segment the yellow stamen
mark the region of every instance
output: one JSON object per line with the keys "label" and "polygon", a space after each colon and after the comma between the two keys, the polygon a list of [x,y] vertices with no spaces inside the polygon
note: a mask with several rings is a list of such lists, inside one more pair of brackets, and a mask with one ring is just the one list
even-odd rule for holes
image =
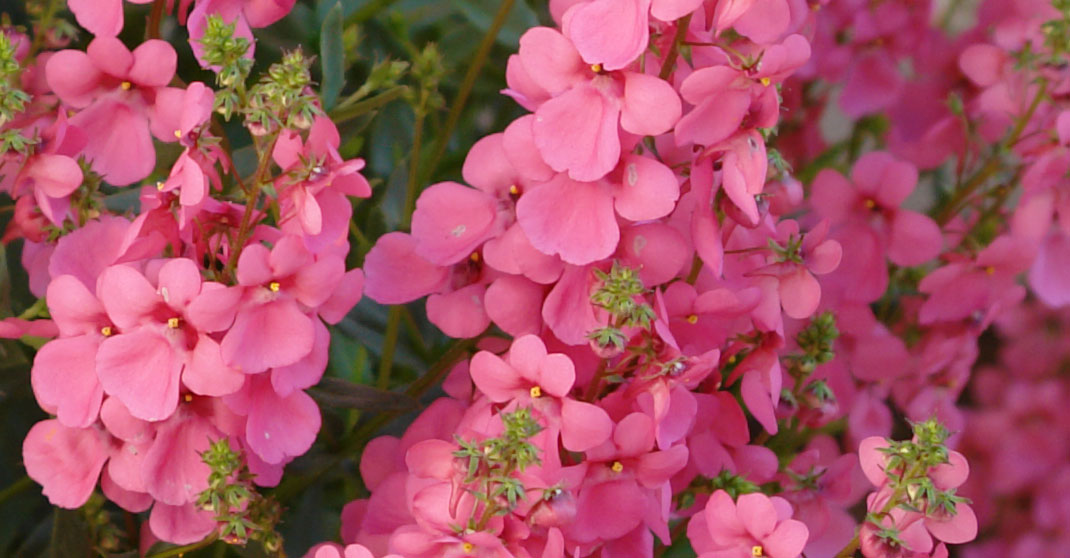
{"label": "yellow stamen", "polygon": [[519,194],[519,188],[514,184],[509,187],[509,193],[514,196]]}
{"label": "yellow stamen", "polygon": [[698,320],[698,316],[696,314],[692,314],[688,316],[687,315],[686,321],[690,324],[696,324]]}
{"label": "yellow stamen", "polygon": [[268,286],[269,290],[276,293],[280,291],[281,285],[277,282],[272,281]]}
{"label": "yellow stamen", "polygon": [[864,206],[868,209],[873,209],[876,207],[876,203],[874,200],[870,199],[866,199],[864,202]]}
{"label": "yellow stamen", "polygon": [[479,262],[481,258],[479,253],[478,252],[474,252],[470,254],[469,258],[473,263],[477,263]]}
{"label": "yellow stamen", "polygon": [[731,355],[727,360],[727,361],[729,364],[733,364],[735,363],[737,359],[735,355]]}
{"label": "yellow stamen", "polygon": [[996,271],[994,267],[992,266],[988,266],[983,270],[989,275],[993,275]]}
{"label": "yellow stamen", "polygon": [[759,80],[762,85],[767,87],[769,86],[771,82],[770,78],[766,77],[764,77]]}
{"label": "yellow stamen", "polygon": [[474,550],[474,546],[472,543],[468,542],[464,542],[462,546],[463,551],[466,553],[470,553]]}
{"label": "yellow stamen", "polygon": [[103,336],[108,337],[112,335],[113,334],[113,330],[111,326],[103,326],[100,331]]}
{"label": "yellow stamen", "polygon": [[175,137],[180,139],[182,136],[182,132],[179,128],[174,131],[174,135]]}
{"label": "yellow stamen", "polygon": [[180,326],[180,321],[178,317],[173,317],[168,319],[167,323],[168,327],[172,329],[176,329]]}
{"label": "yellow stamen", "polygon": [[192,402],[193,398],[192,394],[188,394],[188,393],[184,395],[184,401],[188,403],[188,402]]}
{"label": "yellow stamen", "polygon": [[530,388],[530,396],[533,398],[538,398],[542,396],[541,387],[539,386],[534,386]]}
{"label": "yellow stamen", "polygon": [[166,184],[162,181],[158,181],[156,184],[156,187],[158,191],[162,191],[164,189],[165,185]]}
{"label": "yellow stamen", "polygon": [[122,90],[127,91],[131,89],[132,87],[132,83],[128,81],[125,81],[121,82],[120,87]]}
{"label": "yellow stamen", "polygon": [[752,557],[758,558],[765,556],[764,553],[763,547],[759,545],[752,546],[751,553]]}
{"label": "yellow stamen", "polygon": [[611,466],[611,470],[615,473],[620,473],[624,470],[624,465],[619,461],[615,461]]}
{"label": "yellow stamen", "polygon": [[600,73],[604,70],[602,66],[599,62],[599,64],[594,64],[590,66],[591,70],[595,73]]}

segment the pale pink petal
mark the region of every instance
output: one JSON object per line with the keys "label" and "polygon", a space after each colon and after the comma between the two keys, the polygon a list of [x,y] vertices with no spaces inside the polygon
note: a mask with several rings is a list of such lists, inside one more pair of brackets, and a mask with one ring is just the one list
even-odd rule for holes
{"label": "pale pink petal", "polygon": [[148,524],[153,534],[161,540],[180,545],[194,543],[203,539],[219,526],[213,512],[202,510],[192,503],[185,504],[180,506],[172,506],[157,502],[154,506],[150,516]]}
{"label": "pale pink petal", "polygon": [[278,300],[239,311],[230,330],[222,340],[221,347],[224,362],[247,374],[257,373],[276,366],[283,366],[297,362],[312,350],[314,339],[314,330],[311,318],[301,312],[294,301]]}
{"label": "pale pink petal", "polygon": [[733,26],[736,31],[758,44],[771,44],[778,40],[787,29],[790,22],[790,10],[786,0],[754,0],[746,11],[735,22]]}
{"label": "pale pink petal", "polygon": [[149,175],[155,166],[156,154],[146,117],[122,102],[105,98],[96,102],[73,117],[70,122],[85,131],[90,140],[82,153],[91,160],[93,169],[101,174],[108,183],[117,186],[124,186],[143,179]]}
{"label": "pale pink petal", "polygon": [[246,437],[251,449],[267,463],[278,463],[290,456],[302,455],[310,448],[318,433],[321,423],[319,409],[314,400],[303,391],[298,390],[285,397],[278,397],[268,381],[259,381],[260,386],[254,393],[255,401],[248,416],[246,427]]}
{"label": "pale pink petal", "polygon": [[177,65],[177,55],[173,47],[165,41],[157,39],[150,39],[140,44],[133,52],[134,61],[129,73],[129,79],[139,85],[146,87],[162,87],[168,85],[174,76]]}
{"label": "pale pink petal", "polygon": [[158,291],[161,297],[170,307],[177,310],[184,309],[200,293],[202,280],[200,272],[196,264],[188,258],[174,258],[167,261],[160,269],[158,277]]}
{"label": "pale pink petal", "polygon": [[451,265],[466,258],[494,232],[493,226],[496,222],[497,200],[484,192],[452,182],[442,182],[428,187],[419,195],[412,217],[412,235],[417,241],[416,254],[433,263],[440,265]]}
{"label": "pale pink petal", "polygon": [[679,185],[676,176],[670,168],[653,158],[629,154],[622,158],[622,183],[614,191],[614,205],[618,214],[627,219],[634,221],[641,221],[661,218],[667,215],[674,209],[679,196]]}
{"label": "pale pink petal", "polygon": [[34,394],[42,406],[54,411],[60,422],[66,426],[78,428],[87,427],[96,421],[103,397],[103,390],[96,376],[95,359],[100,340],[91,334],[74,337],[56,339],[44,345],[36,354],[31,372],[31,381]]}
{"label": "pale pink petal", "polygon": [[776,526],[777,518],[777,513],[769,497],[759,493],[741,494],[737,500],[737,514],[745,529],[754,537],[759,540],[763,540],[772,533]]}
{"label": "pale pink petal", "polygon": [[522,229],[535,248],[547,254],[559,254],[565,262],[581,265],[603,259],[609,256],[616,248],[620,232],[615,219],[611,196],[603,183],[579,183],[561,174],[551,181],[527,192],[517,204],[517,217]]}
{"label": "pale pink petal", "polygon": [[515,336],[538,333],[542,325],[540,310],[545,294],[545,287],[523,277],[508,275],[497,279],[485,290],[484,305],[488,317],[506,333]]}
{"label": "pale pink petal", "polygon": [[[45,66],[45,73],[48,85],[60,98],[65,103],[76,108],[83,108],[92,103],[103,76],[101,72],[97,70],[85,53],[77,50],[64,50],[53,54],[48,60]],[[95,0],[82,0],[92,2]]]}
{"label": "pale pink petal", "polygon": [[971,541],[976,538],[978,530],[977,518],[971,507],[964,503],[958,503],[956,507],[956,515],[947,518],[939,519],[929,517],[924,520],[926,529],[938,540],[951,544],[963,544]]}
{"label": "pale pink petal", "polygon": [[117,36],[123,27],[123,0],[69,0],[68,8],[75,16],[79,24],[93,35],[112,36]]}
{"label": "pale pink petal", "polygon": [[197,343],[190,355],[189,360],[182,374],[182,383],[195,394],[218,397],[236,392],[245,384],[245,374],[226,365],[223,361],[219,344],[214,339],[202,333],[198,337]]}
{"label": "pale pink petal", "polygon": [[671,85],[658,77],[634,72],[625,72],[625,79],[623,105],[621,115],[621,127],[634,134],[655,136],[670,131],[680,118],[682,111],[680,99]]}
{"label": "pale pink petal", "polygon": [[779,278],[779,292],[782,305],[787,316],[797,319],[803,319],[809,317],[816,311],[821,299],[821,288],[819,283],[805,267],[798,266],[794,271]]}
{"label": "pale pink petal", "polygon": [[888,480],[884,470],[887,460],[886,455],[879,450],[889,447],[889,444],[885,438],[878,436],[871,436],[862,440],[859,446],[858,454],[862,471],[870,482],[875,486],[882,486]]}
{"label": "pale pink petal", "polygon": [[135,417],[150,421],[166,419],[174,412],[178,404],[180,373],[182,369],[182,360],[173,350],[169,342],[160,335],[144,327],[126,333],[109,337],[101,343],[96,359],[97,372],[105,392],[120,399]]}
{"label": "pale pink petal", "polygon": [[481,351],[472,356],[469,372],[472,380],[478,389],[492,401],[497,402],[505,402],[514,399],[525,385],[516,371],[498,356],[486,351]]}
{"label": "pale pink petal", "polygon": [[475,337],[481,333],[489,326],[490,320],[484,308],[483,301],[485,290],[485,286],[481,284],[472,284],[447,294],[434,294],[428,297],[427,304],[428,319],[448,335],[455,338],[464,338]]}
{"label": "pale pink petal", "polygon": [[365,293],[372,299],[382,304],[398,304],[408,302],[427,295],[440,289],[448,279],[449,268],[437,266],[415,254],[417,242],[412,236],[403,233],[395,232],[382,235],[366,256],[364,265],[365,281]]}
{"label": "pale pink petal", "polygon": [[133,268],[125,265],[117,265],[105,269],[98,278],[97,287],[98,295],[112,322],[122,328],[131,328],[149,319],[151,314],[162,302],[154,287],[142,274]]}
{"label": "pale pink petal", "polygon": [[34,188],[39,190],[51,198],[61,198],[69,195],[81,185],[83,178],[82,171],[75,160],[66,156],[46,153],[42,153],[31,158],[22,175],[26,179],[32,180]]}
{"label": "pale pink petal", "polygon": [[555,29],[544,27],[535,27],[522,34],[519,43],[519,58],[527,74],[537,80],[539,86],[552,95],[562,92],[587,77],[587,69],[575,47],[568,39]]}
{"label": "pale pink petal", "polygon": [[702,5],[703,0],[653,0],[651,7],[651,15],[664,22],[672,22],[684,16],[693,12],[698,6]]}
{"label": "pale pink petal", "polygon": [[621,150],[618,128],[620,109],[591,84],[581,84],[541,105],[536,112],[533,130],[535,143],[545,162],[555,170],[561,172],[568,171],[570,178],[581,181],[592,181],[601,178],[616,166]]}
{"label": "pale pink petal", "polygon": [[34,425],[27,434],[22,447],[22,460],[29,477],[42,485],[44,494],[53,505],[69,509],[78,508],[87,501],[92,492],[109,453],[107,442],[103,434],[93,428],[79,429],[66,427],[56,420],[45,420]]}
{"label": "pale pink petal", "polygon": [[647,17],[651,0],[594,0],[570,9],[564,32],[569,37],[584,60],[590,64],[601,64],[605,70],[617,70],[628,66],[646,49],[649,37],[648,21]]}
{"label": "pale pink petal", "polygon": [[764,549],[771,558],[797,558],[805,547],[809,536],[809,529],[800,521],[790,519],[779,523],[771,535],[762,540]]}
{"label": "pale pink petal", "polygon": [[122,41],[112,36],[99,36],[92,40],[87,48],[87,53],[93,64],[98,69],[116,78],[126,79],[134,62],[134,58],[132,54]]}

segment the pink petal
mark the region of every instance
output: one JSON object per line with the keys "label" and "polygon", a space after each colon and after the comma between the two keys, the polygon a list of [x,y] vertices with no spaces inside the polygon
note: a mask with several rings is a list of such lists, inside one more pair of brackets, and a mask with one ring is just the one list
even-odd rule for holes
{"label": "pink petal", "polygon": [[345,275],[345,262],[341,257],[323,256],[316,261],[299,269],[294,276],[294,284],[291,293],[300,303],[310,308],[317,308],[326,302]]}
{"label": "pink petal", "polygon": [[472,284],[447,294],[434,294],[428,297],[427,304],[428,319],[448,335],[455,338],[468,338],[477,336],[489,326],[490,320],[484,308],[483,301],[485,290],[485,286],[481,284]]}
{"label": "pink petal", "polygon": [[584,452],[607,441],[612,433],[614,425],[612,420],[604,410],[592,404],[567,398],[562,400],[561,417],[561,440],[564,447],[569,451]]}
{"label": "pink petal", "polygon": [[29,477],[43,486],[43,493],[53,505],[69,509],[78,508],[87,501],[92,492],[109,453],[107,443],[101,433],[93,428],[77,429],[64,426],[56,420],[46,420],[37,423],[30,430],[23,443],[22,460]]}
{"label": "pink petal", "polygon": [[510,366],[498,356],[486,351],[481,351],[472,356],[469,372],[472,380],[478,389],[492,401],[497,402],[504,402],[513,400],[524,387],[524,383],[516,370]]}
{"label": "pink petal", "polygon": [[146,511],[151,507],[154,501],[152,497],[148,493],[130,491],[117,484],[111,477],[109,468],[105,468],[101,477],[101,490],[107,499],[113,502],[121,508],[132,513],[138,513]]}
{"label": "pink petal", "polygon": [[779,278],[779,292],[782,305],[787,316],[797,319],[803,319],[812,315],[816,310],[820,302],[821,296],[820,284],[806,268],[799,266],[792,272]]}
{"label": "pink petal", "polygon": [[614,192],[614,203],[617,213],[628,220],[641,221],[660,218],[667,215],[674,209],[679,196],[679,184],[675,175],[671,169],[653,158],[629,154],[622,159],[622,183]]}
{"label": "pink petal", "polygon": [[744,36],[761,45],[770,44],[778,40],[788,28],[791,11],[786,0],[754,0],[747,11],[736,20],[733,27],[738,32]]}
{"label": "pink petal", "polygon": [[840,173],[831,169],[822,169],[815,178],[811,187],[811,204],[817,214],[822,217],[828,219],[833,223],[841,223],[853,214],[860,197],[852,184]]}
{"label": "pink petal", "polygon": [[173,350],[169,342],[160,335],[145,328],[139,328],[126,333],[112,336],[102,341],[96,357],[97,372],[105,392],[120,399],[135,417],[145,420],[154,421],[166,419],[176,410],[179,397],[179,375],[182,369],[182,360]]}
{"label": "pink petal", "polygon": [[239,257],[237,269],[237,278],[240,285],[249,286],[268,284],[275,276],[270,264],[270,250],[262,244],[255,243],[247,246],[243,249]]}
{"label": "pink petal", "polygon": [[622,232],[618,253],[625,265],[639,269],[639,274],[644,286],[649,287],[666,283],[678,275],[685,265],[691,261],[692,254],[683,235],[674,227],[661,223],[649,223],[625,228]]}
{"label": "pink petal", "polygon": [[[462,176],[467,183],[490,195],[506,195],[511,185],[517,184],[519,178],[507,155],[503,133],[496,133],[484,137],[475,143],[470,149],[465,159],[462,171]],[[428,193],[426,188],[421,194],[421,198]],[[440,184],[456,184],[450,182]],[[416,206],[419,207],[419,199]]]}
{"label": "pink petal", "polygon": [[646,49],[649,37],[648,21],[647,16],[651,0],[628,0],[621,2],[614,0],[594,0],[570,9],[565,31],[566,35],[570,38],[583,59],[590,64],[601,64],[605,70],[617,70],[628,66]]}
{"label": "pink petal", "polygon": [[964,455],[956,451],[952,450],[948,452],[949,463],[935,466],[930,469],[929,476],[937,488],[941,490],[948,490],[959,487],[967,480],[970,470],[968,462]]}
{"label": "pink petal", "polygon": [[223,361],[220,346],[215,340],[202,333],[198,337],[196,345],[190,355],[190,360],[184,369],[181,382],[195,394],[217,397],[237,392],[245,383],[245,374],[226,365]]}
{"label": "pink petal", "polygon": [[589,76],[587,69],[575,47],[568,39],[555,29],[544,27],[535,27],[522,34],[519,43],[519,58],[527,74],[538,80],[538,85],[552,95],[560,93]]}
{"label": "pink petal", "polygon": [[[143,444],[151,441],[155,431],[153,424],[132,416],[129,411],[118,398],[110,397],[103,402],[100,411],[101,422],[110,434],[123,441],[138,444]],[[127,486],[128,491],[133,489]]]}
{"label": "pink petal", "polygon": [[133,268],[125,265],[117,265],[105,269],[99,277],[97,287],[99,297],[111,320],[122,329],[131,328],[149,319],[151,314],[160,304],[161,300],[152,284],[139,272]]}
{"label": "pink petal", "polygon": [[171,506],[194,502],[200,493],[208,488],[209,467],[201,460],[199,453],[206,451],[212,441],[219,438],[220,434],[207,419],[194,415],[169,421],[159,429],[155,440],[145,456],[142,471],[147,490],[158,501]]}
{"label": "pink petal", "polygon": [[546,288],[523,277],[509,275],[498,278],[487,288],[484,298],[485,309],[489,318],[505,332],[514,336],[537,333],[541,330],[542,322],[540,311]]}
{"label": "pink petal", "polygon": [[497,200],[484,192],[452,182],[442,182],[429,187],[420,194],[412,218],[412,235],[417,241],[416,254],[433,263],[440,265],[451,265],[465,259],[487,239],[496,220]]}
{"label": "pink petal", "polygon": [[951,544],[963,544],[971,541],[976,538],[978,530],[977,517],[970,506],[960,502],[956,507],[956,514],[950,518],[942,519],[928,518],[924,520],[926,529],[938,540]]}
{"label": "pink petal", "polygon": [[365,294],[381,304],[398,304],[408,302],[427,295],[440,289],[448,279],[448,268],[437,266],[415,254],[417,240],[404,233],[395,232],[386,234],[380,238],[366,256],[364,265],[365,281]]}
{"label": "pink petal", "polygon": [[[103,76],[96,68],[85,53],[77,50],[64,50],[53,54],[48,60],[45,67],[45,74],[48,85],[60,98],[65,103],[76,108],[83,108],[92,103]],[[96,0],[84,0],[93,3]]]}
{"label": "pink petal", "polygon": [[172,506],[157,502],[154,506],[150,516],[148,524],[153,534],[161,540],[180,545],[194,543],[203,539],[219,526],[213,512],[201,510],[191,503],[180,506]]}
{"label": "pink petal", "polygon": [[94,334],[99,333],[99,322],[104,315],[104,309],[96,297],[88,290],[84,284],[72,275],[58,275],[49,283],[46,293],[46,298],[50,313],[61,334],[65,336],[71,336],[90,333]]}
{"label": "pink petal", "polygon": [[618,128],[620,109],[591,84],[580,84],[541,105],[536,112],[533,127],[535,143],[545,162],[556,171],[562,172],[567,171],[572,179],[582,181],[593,181],[602,177],[615,167],[620,155],[620,142]]}
{"label": "pink petal", "polygon": [[737,500],[737,515],[745,528],[755,539],[762,540],[768,537],[776,527],[777,515],[775,508],[768,497],[761,493],[741,494]]}
{"label": "pink petal", "polygon": [[745,529],[738,513],[736,504],[728,493],[719,489],[711,495],[707,503],[704,514],[711,540],[715,543],[721,545],[730,545],[736,542],[740,536],[745,534]]}
{"label": "pink petal", "polygon": [[155,166],[155,150],[146,117],[120,101],[102,98],[77,114],[71,119],[71,123],[84,130],[90,140],[83,152],[92,162],[92,168],[101,174],[108,183],[117,186],[124,186],[143,179],[149,175]]}
{"label": "pink petal", "polygon": [[887,479],[884,469],[887,459],[880,449],[889,447],[889,444],[885,438],[878,436],[872,436],[864,439],[860,442],[858,453],[861,469],[869,481],[875,486],[879,487],[884,485]]}
{"label": "pink petal", "polygon": [[[720,142],[729,137],[738,130],[751,104],[751,95],[745,91],[732,89],[718,92],[706,99],[680,118],[675,130],[675,140],[677,145],[685,145],[691,143],[702,145],[712,145]],[[702,75],[700,70],[687,79]],[[690,82],[684,81],[685,86]]]}
{"label": "pink petal", "polygon": [[160,269],[158,279],[158,292],[165,302],[172,308],[177,310],[184,309],[200,292],[202,283],[200,271],[195,263],[187,258],[174,258],[167,261]]}
{"label": "pink petal", "polygon": [[638,466],[637,477],[641,484],[648,488],[656,488],[664,484],[674,475],[685,467],[688,461],[689,452],[687,447],[681,444],[664,451],[656,451],[640,456]]}
{"label": "pink petal", "polygon": [[51,198],[60,198],[70,195],[81,185],[83,178],[82,172],[76,161],[67,156],[43,153],[31,158],[22,176],[33,181],[34,188],[38,189]]}
{"label": "pink petal", "polygon": [[139,85],[146,87],[162,87],[168,85],[175,73],[177,65],[177,55],[173,47],[165,41],[154,39],[150,39],[140,44],[133,52],[134,61],[129,73],[129,79]]}
{"label": "pink petal", "polygon": [[455,472],[454,462],[455,458],[453,454],[458,448],[456,444],[442,440],[433,439],[420,442],[412,446],[405,454],[405,462],[410,474],[420,477],[449,480]]}
{"label": "pink petal", "polygon": [[625,79],[623,104],[620,123],[622,128],[634,134],[655,136],[670,131],[680,118],[682,111],[680,99],[671,85],[658,77],[632,72],[625,72]]}
{"label": "pink petal", "polygon": [[769,537],[761,540],[765,550],[771,558],[797,558],[805,547],[809,536],[809,529],[800,521],[790,519],[780,523]]}
{"label": "pink petal", "polygon": [[114,77],[121,79],[126,79],[134,62],[134,57],[127,47],[118,38],[107,36],[100,36],[92,40],[87,48],[87,53],[93,64],[100,70]]}
{"label": "pink petal", "polygon": [[878,54],[865,54],[855,59],[840,99],[840,105],[849,117],[855,118],[884,109],[894,102],[903,86],[903,79],[890,56],[878,50]]}
{"label": "pink petal", "polygon": [[1052,232],[1042,240],[1035,260],[1028,274],[1029,285],[1040,300],[1050,307],[1058,307],[1070,304],[1070,287],[1066,279],[1070,273],[1070,236],[1062,232]]}
{"label": "pink petal", "polygon": [[832,240],[826,240],[815,246],[811,253],[806,256],[805,261],[807,268],[814,274],[822,275],[830,273],[838,267],[842,259],[843,249],[839,242]]}
{"label": "pink petal", "polygon": [[664,22],[672,22],[694,11],[698,6],[702,5],[703,0],[653,0],[651,7],[651,15]]}
{"label": "pink petal", "polygon": [[291,365],[276,367],[271,370],[271,382],[274,389],[277,394],[284,397],[297,390],[302,390],[316,385],[321,379],[327,367],[328,361],[328,347],[330,340],[330,333],[324,324],[318,320],[314,320],[315,340],[312,351],[301,360]]}
{"label": "pink petal", "polygon": [[364,275],[361,269],[354,269],[345,273],[341,280],[331,294],[330,298],[317,309],[319,316],[329,324],[338,324],[359,301],[363,293]]}
{"label": "pink petal", "polygon": [[653,448],[655,441],[655,424],[651,417],[641,412],[633,412],[624,417],[616,426],[613,436],[613,440],[620,456],[629,457],[636,457],[649,451]]}
{"label": "pink petal", "polygon": [[310,448],[318,433],[321,423],[321,419],[318,406],[305,392],[298,390],[285,397],[278,397],[268,381],[259,381],[260,387],[253,391],[254,403],[248,416],[246,427],[246,435],[250,448],[267,463],[279,463],[288,457],[302,455]]}
{"label": "pink petal", "polygon": [[209,282],[202,285],[201,291],[196,298],[192,300],[186,314],[192,324],[202,331],[209,332],[218,332],[229,328],[233,321],[242,296],[242,287],[227,287],[219,283]]}
{"label": "pink petal", "polygon": [[250,27],[257,28],[266,27],[278,21],[287,15],[292,9],[295,4],[296,0],[248,0],[243,3],[242,12]]}
{"label": "pink petal", "polygon": [[771,434],[775,434],[778,429],[777,421],[774,412],[774,406],[767,386],[763,383],[761,378],[762,372],[758,370],[752,370],[744,374],[741,385],[741,395],[747,408],[759,423]]}
{"label": "pink petal", "polygon": [[123,27],[123,0],[69,0],[68,7],[75,16],[78,24],[94,35],[117,36]]}
{"label": "pink petal", "polygon": [[521,227],[535,248],[547,254],[559,254],[563,261],[580,265],[603,259],[612,254],[616,247],[620,233],[615,218],[611,197],[602,183],[578,183],[561,174],[552,180],[526,193],[517,204],[517,218]]}
{"label": "pink petal", "polygon": [[895,215],[892,226],[888,251],[888,259],[900,266],[916,266],[926,262],[938,256],[943,247],[943,237],[939,226],[928,216],[910,210],[898,210]]}
{"label": "pink petal", "polygon": [[958,66],[966,76],[978,86],[983,88],[991,86],[998,82],[1002,74],[1002,70],[1007,60],[1007,52],[996,45],[978,43],[969,46],[959,55]]}
{"label": "pink petal", "polygon": [[247,374],[254,374],[273,367],[295,363],[311,351],[314,340],[314,331],[311,318],[301,312],[294,301],[278,300],[239,311],[230,330],[222,340],[221,347],[224,362]]}
{"label": "pink petal", "polygon": [[66,426],[78,428],[87,427],[95,422],[103,399],[103,389],[97,379],[95,361],[99,341],[96,336],[85,335],[74,337],[56,339],[42,346],[35,356],[31,376],[31,382],[35,396],[42,406],[54,411],[60,422]]}

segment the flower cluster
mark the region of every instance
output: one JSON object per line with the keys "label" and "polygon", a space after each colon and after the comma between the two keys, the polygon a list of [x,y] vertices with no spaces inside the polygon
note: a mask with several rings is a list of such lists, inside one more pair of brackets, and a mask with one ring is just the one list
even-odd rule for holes
{"label": "flower cluster", "polygon": [[[336,126],[323,115],[310,89],[309,60],[298,51],[288,54],[257,83],[247,86],[248,25],[263,26],[287,14],[289,5],[251,11],[257,3],[198,1],[188,21],[193,40],[207,60],[216,60],[221,92],[238,96],[230,116],[241,116],[252,134],[259,165],[250,177],[237,172],[212,117],[222,97],[201,81],[175,88],[176,51],[168,42],[150,38],[131,51],[116,36],[122,25],[122,2],[70,2],[78,21],[96,35],[85,50],[32,51],[25,35],[0,33],[0,65],[4,70],[2,189],[17,202],[5,239],[23,238],[23,260],[34,293],[46,300],[50,329],[11,321],[12,335],[54,336],[37,351],[30,380],[40,407],[55,416],[32,427],[22,448],[26,470],[53,504],[73,509],[84,504],[98,485],[109,499],[130,513],[151,510],[148,524],[155,539],[186,544],[216,532],[228,539],[245,540],[206,498],[214,462],[208,450],[230,443],[248,472],[233,480],[267,486],[278,484],[284,465],[310,448],[320,428],[320,409],[304,390],[318,383],[326,368],[329,336],[325,323],[337,323],[362,296],[363,273],[346,269],[348,223],[352,212],[347,196],[370,196],[360,160],[342,160]],[[108,197],[120,188],[154,179],[139,190],[140,209],[132,214],[109,210]],[[180,153],[159,171],[156,154],[177,143]],[[240,15],[228,24],[219,17],[235,11]]]}
{"label": "flower cluster", "polygon": [[[310,558],[534,557],[652,558],[686,543],[702,558],[844,558],[947,558],[947,545],[969,543],[1002,499],[1028,491],[1037,515],[1067,516],[1040,479],[1067,479],[1065,433],[1036,426],[1065,422],[1056,372],[1066,358],[1036,341],[1066,320],[1055,308],[1070,304],[1070,64],[1070,2],[986,1],[968,30],[918,0],[550,0],[553,25],[527,29],[506,66],[506,95],[528,112],[470,147],[458,181],[435,182],[416,195],[418,144],[401,229],[381,235],[364,255],[363,269],[346,270],[353,199],[372,195],[361,160],[342,157],[340,133],[313,92],[309,57],[296,49],[254,77],[252,30],[283,18],[291,0],[186,0],[174,8],[198,62],[217,76],[213,85],[177,80],[175,47],[152,37],[131,50],[117,36],[123,25],[123,0],[70,0],[77,21],[95,35],[85,50],[67,49],[62,25],[34,38],[13,29],[0,33],[0,189],[15,202],[4,241],[20,240],[31,289],[43,302],[0,327],[2,337],[51,338],[36,351],[31,381],[38,404],[52,416],[32,427],[22,448],[26,469],[53,504],[74,509],[97,489],[127,512],[147,512],[151,537],[180,545],[213,538],[280,551],[279,507],[255,488],[278,485],[285,465],[311,448],[322,423],[308,390],[319,383],[327,365],[331,330],[363,296],[393,306],[426,298],[426,318],[449,337],[467,340],[442,363],[445,395],[431,402],[399,435],[371,438],[359,455],[364,494],[342,511],[342,541],[312,548]],[[981,354],[981,336],[994,322],[1011,335],[1000,365],[981,374],[974,411],[959,403]],[[436,51],[429,47],[415,60],[417,129],[438,103]],[[223,123],[247,136],[256,165],[239,172]],[[1020,548],[1055,548],[1059,521],[1047,517]],[[118,211],[110,197],[131,185],[140,185],[138,210]],[[401,315],[393,308],[381,364],[388,371]],[[1008,449],[972,432],[1014,429]],[[890,441],[898,415],[914,427],[910,441]],[[964,496],[979,481],[999,488],[976,496],[978,515]],[[1006,370],[1039,359],[1036,373],[1014,379]],[[970,477],[965,453],[981,456],[980,474]],[[865,499],[866,515],[859,526],[848,510]]]}

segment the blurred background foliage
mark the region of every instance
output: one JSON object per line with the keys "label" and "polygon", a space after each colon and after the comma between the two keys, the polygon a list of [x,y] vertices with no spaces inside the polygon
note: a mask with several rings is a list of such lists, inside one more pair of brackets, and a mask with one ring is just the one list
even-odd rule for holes
{"label": "blurred background foliage", "polygon": [[[300,0],[285,20],[258,31],[253,79],[284,52],[298,48],[316,56],[315,75],[326,108],[341,129],[343,158],[365,158],[374,193],[370,200],[355,200],[349,267],[360,267],[366,253],[382,233],[407,228],[406,208],[421,188],[442,180],[462,181],[461,170],[468,148],[482,136],[498,131],[524,111],[500,92],[505,86],[505,65],[526,28],[551,22],[544,0]],[[391,310],[365,298],[332,332],[331,356],[325,382],[311,393],[322,403],[323,426],[314,449],[288,466],[283,484],[269,492],[285,506],[281,528],[288,556],[301,556],[312,544],[338,538],[342,506],[366,493],[357,473],[361,447],[372,435],[401,432],[418,408],[437,396],[435,383],[472,343],[452,342],[427,321],[421,301]],[[18,341],[0,341],[0,557],[49,557],[136,556],[137,518],[97,499],[77,511],[53,510],[21,465],[21,442],[32,424],[46,416],[34,402],[29,376],[34,350]],[[21,240],[0,247],[0,317],[17,316],[35,304],[20,264]],[[179,51],[179,77],[186,82],[198,80],[211,84],[213,76],[199,67],[189,51],[186,31],[172,15],[164,17],[159,33]],[[248,175],[256,163],[247,133],[234,121],[225,127],[239,171]],[[144,39],[151,5],[127,4],[123,40],[132,47]],[[218,543],[183,553],[187,556],[261,556],[258,544],[243,548]],[[0,11],[14,25],[30,26],[24,0],[1,0]],[[137,188],[110,189],[106,204],[116,210],[135,209]],[[159,153],[157,176],[166,174],[179,149],[164,145]],[[0,231],[11,217],[11,199],[0,193]],[[83,49],[93,37],[83,31],[70,47]],[[152,552],[176,557],[180,550],[157,545]],[[74,23],[71,14],[64,10],[58,16]],[[29,0],[41,4],[64,0]]]}

